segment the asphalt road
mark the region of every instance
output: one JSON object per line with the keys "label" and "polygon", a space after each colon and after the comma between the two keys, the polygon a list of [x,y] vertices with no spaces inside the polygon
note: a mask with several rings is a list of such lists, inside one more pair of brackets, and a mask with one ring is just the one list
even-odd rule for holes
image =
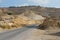
{"label": "asphalt road", "polygon": [[[20,38],[22,35],[25,35],[25,34],[22,34],[24,32],[26,33],[25,31],[29,30],[36,27],[36,25],[31,25],[31,26],[28,26],[23,28],[19,28],[20,29],[10,30],[10,31],[2,32],[2,33],[0,33],[0,40],[22,40]],[[22,34],[22,35],[21,34]],[[18,39],[17,39],[18,38]]]}

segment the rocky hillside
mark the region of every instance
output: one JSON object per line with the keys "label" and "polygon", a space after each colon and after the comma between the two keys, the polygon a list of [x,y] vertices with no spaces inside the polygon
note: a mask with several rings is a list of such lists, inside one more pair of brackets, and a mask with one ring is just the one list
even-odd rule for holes
{"label": "rocky hillside", "polygon": [[[41,24],[45,18],[43,16],[36,14],[32,11],[27,11],[21,14],[17,15],[16,14],[14,15],[12,14],[11,16],[11,13],[9,13],[7,14],[6,12],[2,13],[1,11],[0,22],[0,28],[5,29],[9,29],[14,28],[23,27],[28,25],[37,24]],[[7,12],[8,12],[8,11],[7,10]],[[4,13],[5,13],[5,14],[4,15]]]}
{"label": "rocky hillside", "polygon": [[[59,25],[57,24],[58,22],[56,20],[59,20],[60,21],[60,8],[47,8],[47,7],[40,7],[40,6],[9,7],[9,8],[0,8],[0,28],[3,28],[3,29],[10,29],[10,28],[14,28],[15,27],[17,28],[17,27],[26,26],[26,25],[31,25],[31,24],[43,24],[44,26],[46,26],[45,28],[50,25],[51,26],[52,25],[53,26]],[[46,18],[52,18],[52,21],[50,22],[50,19],[46,19]],[[54,25],[52,25],[53,23],[55,23]],[[54,20],[53,18],[55,18]],[[49,24],[47,25],[47,24]],[[56,19],[56,20],[55,20]],[[51,23],[52,23],[52,24]],[[59,24],[60,24],[60,23]],[[51,25],[50,24],[51,24]]]}

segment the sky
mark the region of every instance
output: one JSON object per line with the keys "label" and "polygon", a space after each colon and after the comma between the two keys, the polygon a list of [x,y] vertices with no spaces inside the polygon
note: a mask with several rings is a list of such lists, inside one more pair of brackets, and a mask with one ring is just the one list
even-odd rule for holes
{"label": "sky", "polygon": [[0,7],[4,7],[15,6],[27,6],[31,5],[32,6],[33,5],[46,7],[53,7],[60,8],[60,0],[0,0]]}

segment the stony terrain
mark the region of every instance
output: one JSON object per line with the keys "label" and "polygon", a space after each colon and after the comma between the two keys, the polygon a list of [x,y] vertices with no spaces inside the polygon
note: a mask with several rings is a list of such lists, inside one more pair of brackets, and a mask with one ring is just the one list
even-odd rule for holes
{"label": "stony terrain", "polygon": [[[38,27],[37,25],[37,29],[33,28],[32,28],[29,30],[28,30],[25,32],[19,35],[23,35],[22,36],[22,38],[19,36],[16,38],[20,37],[21,39],[22,40],[60,40],[60,8],[51,8],[36,6],[26,6],[22,7],[14,7],[4,8],[0,8],[0,31],[2,31],[3,29],[3,31],[7,29],[8,31],[8,29],[17,28],[23,27],[34,24],[39,25]],[[27,36],[26,37],[26,35],[27,35]],[[15,40],[16,40],[16,39],[15,38]]]}
{"label": "stony terrain", "polygon": [[36,24],[41,24],[45,18],[40,15],[33,13],[35,12],[30,11],[30,13],[28,12],[26,12],[26,14],[23,13],[19,15],[12,15],[4,14],[6,15],[2,14],[1,13],[0,20],[0,28],[7,29],[16,28],[29,25]]}

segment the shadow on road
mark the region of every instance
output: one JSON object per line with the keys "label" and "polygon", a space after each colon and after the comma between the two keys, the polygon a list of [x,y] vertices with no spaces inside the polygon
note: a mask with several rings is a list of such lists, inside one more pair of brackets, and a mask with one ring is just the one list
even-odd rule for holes
{"label": "shadow on road", "polygon": [[53,33],[47,35],[59,36],[60,36],[60,32],[56,32],[58,33]]}
{"label": "shadow on road", "polygon": [[37,25],[31,25],[29,26],[25,26],[28,28],[37,28]]}

